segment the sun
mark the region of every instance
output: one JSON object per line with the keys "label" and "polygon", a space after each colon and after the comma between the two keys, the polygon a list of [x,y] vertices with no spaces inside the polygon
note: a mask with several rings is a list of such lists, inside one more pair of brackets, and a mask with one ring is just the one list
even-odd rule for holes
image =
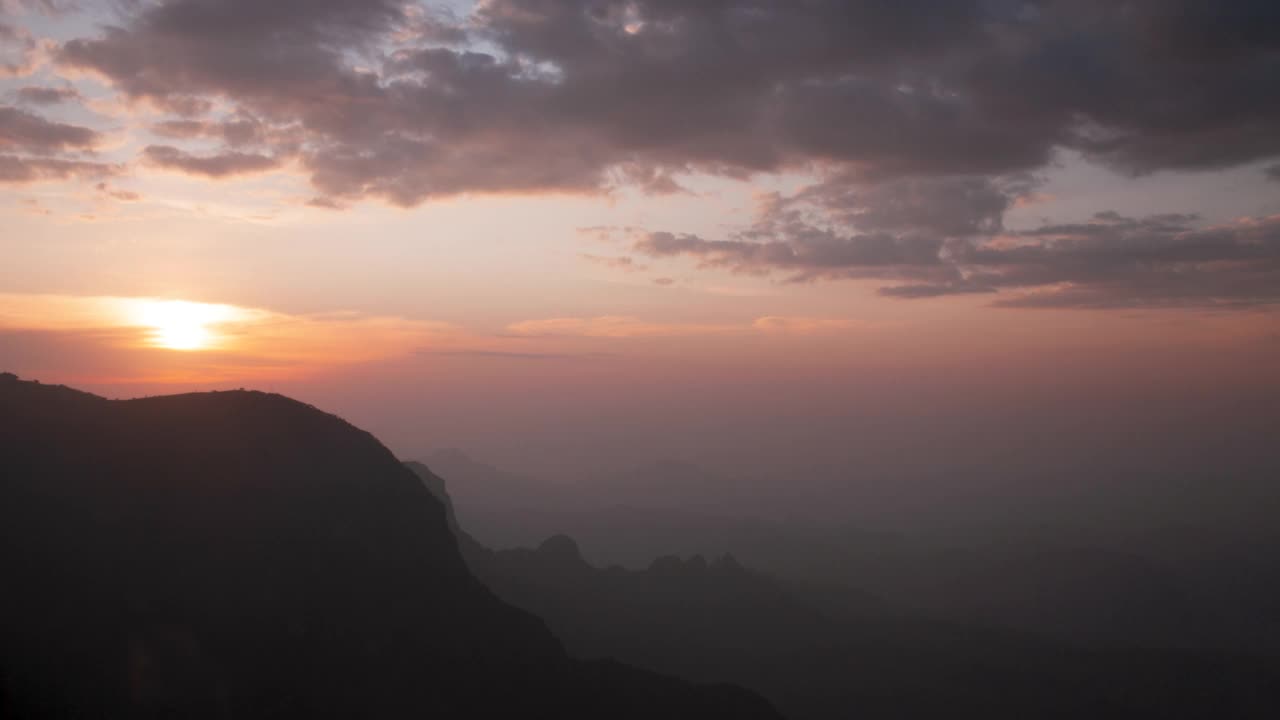
{"label": "sun", "polygon": [[192,351],[209,349],[217,345],[218,337],[211,327],[234,319],[234,307],[177,300],[142,300],[137,305],[136,320],[138,324],[150,330],[148,340],[152,346],[171,350]]}

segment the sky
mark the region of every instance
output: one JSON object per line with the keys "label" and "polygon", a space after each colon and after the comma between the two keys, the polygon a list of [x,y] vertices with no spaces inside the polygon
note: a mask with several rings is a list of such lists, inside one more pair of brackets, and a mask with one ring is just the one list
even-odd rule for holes
{"label": "sky", "polygon": [[919,476],[970,484],[995,467],[1002,476],[1184,472],[1257,475],[1278,466],[1271,436],[1280,413],[1280,5],[1270,1],[762,0],[489,0],[450,3],[403,0],[2,0],[0,33],[0,369],[115,397],[246,387],[283,392],[349,418],[407,457],[454,445],[496,464],[570,477],[658,458],[679,458],[731,473],[902,483]]}

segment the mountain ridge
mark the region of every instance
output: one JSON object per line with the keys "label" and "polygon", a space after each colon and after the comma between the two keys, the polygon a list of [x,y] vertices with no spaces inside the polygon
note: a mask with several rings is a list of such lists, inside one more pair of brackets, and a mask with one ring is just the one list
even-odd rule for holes
{"label": "mountain ridge", "polygon": [[585,663],[570,659],[541,620],[498,599],[468,572],[447,522],[447,509],[376,438],[337,417],[283,396],[253,391],[228,391],[118,400],[0,375],[0,539],[0,567],[10,589],[0,600],[0,666],[5,716],[260,717],[300,716],[403,717],[434,713],[457,717],[484,717],[515,712],[522,716],[704,717],[715,712],[777,718],[766,702],[736,687],[695,685],[607,660]]}
{"label": "mountain ridge", "polygon": [[[1280,706],[1280,661],[1255,654],[1208,650],[1098,647],[1027,630],[1002,627],[991,618],[956,620],[933,617],[848,588],[785,581],[743,566],[731,555],[701,556],[659,555],[638,569],[591,565],[575,538],[560,532],[530,546],[490,550],[460,529],[464,558],[475,574],[499,596],[544,618],[575,657],[615,657],[642,667],[701,680],[738,683],[759,692],[796,720],[836,720],[852,713],[869,718],[931,717],[1192,718],[1217,717],[1266,718]],[[448,503],[447,482],[419,464],[409,464],[417,473],[428,472],[423,482]],[[1069,583],[1060,587],[1060,600],[1042,599],[1022,610],[1070,603],[1074,593]],[[1128,607],[1160,608],[1158,599],[1138,595]],[[1000,578],[977,575],[976,586],[985,580],[991,594]],[[1071,629],[1074,637],[1088,641],[1087,626]],[[946,587],[926,589],[946,596]],[[1117,622],[1130,618],[1117,609]],[[974,571],[962,566],[958,578]]]}

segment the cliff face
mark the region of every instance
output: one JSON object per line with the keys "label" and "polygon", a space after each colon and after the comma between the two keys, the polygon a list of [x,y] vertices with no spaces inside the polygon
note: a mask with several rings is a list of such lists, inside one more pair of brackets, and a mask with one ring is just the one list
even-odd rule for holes
{"label": "cliff face", "polygon": [[440,502],[374,438],[333,416],[283,397],[253,392],[210,393],[116,401],[5,376],[0,381],[0,569],[7,589],[0,605],[4,710],[16,714],[248,717],[283,714],[394,717],[436,712],[475,717],[507,712],[529,715],[701,716],[714,713],[772,716],[768,704],[732,687],[700,688],[610,663],[571,662],[541,621],[498,600],[469,574],[460,556]]}

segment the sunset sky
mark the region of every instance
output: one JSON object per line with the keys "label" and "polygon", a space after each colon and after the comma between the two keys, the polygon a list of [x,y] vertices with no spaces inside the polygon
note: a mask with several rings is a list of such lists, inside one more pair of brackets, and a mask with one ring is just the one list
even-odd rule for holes
{"label": "sunset sky", "polygon": [[0,370],[118,397],[247,386],[286,393],[346,417],[406,455],[456,445],[492,461],[550,475],[672,456],[742,473],[859,465],[906,474],[924,467],[1109,461],[1119,468],[1268,463],[1280,406],[1280,2],[1099,1],[491,0],[423,3],[395,0],[0,0]]}

